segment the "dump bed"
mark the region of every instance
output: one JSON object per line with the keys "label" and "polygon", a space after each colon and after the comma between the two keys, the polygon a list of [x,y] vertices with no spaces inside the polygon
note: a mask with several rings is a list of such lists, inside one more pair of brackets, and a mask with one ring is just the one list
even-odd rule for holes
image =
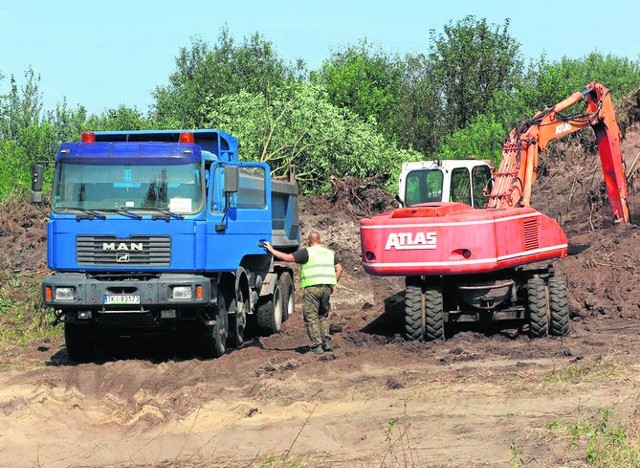
{"label": "dump bed", "polygon": [[288,252],[294,251],[298,249],[300,244],[299,239],[299,221],[298,198],[298,188],[296,183],[274,179],[272,182],[272,193],[271,198],[273,222],[272,223],[272,244],[276,249]]}

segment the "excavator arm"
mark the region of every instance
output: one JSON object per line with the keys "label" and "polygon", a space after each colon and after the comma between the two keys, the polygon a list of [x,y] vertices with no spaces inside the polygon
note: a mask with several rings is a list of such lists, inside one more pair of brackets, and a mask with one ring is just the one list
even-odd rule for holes
{"label": "excavator arm", "polygon": [[[588,126],[592,127],[595,133],[608,196],[615,222],[629,223],[629,215],[627,203],[627,185],[620,145],[620,131],[617,124],[609,90],[600,83],[590,82],[583,91],[575,93],[553,106],[536,113],[533,118],[520,122],[510,133],[503,146],[500,168],[494,173],[492,189],[488,196],[487,208],[504,208],[530,205],[531,191],[537,173],[539,152],[544,151],[551,140],[560,138]],[[583,101],[587,108],[579,114],[561,114],[566,110]]]}

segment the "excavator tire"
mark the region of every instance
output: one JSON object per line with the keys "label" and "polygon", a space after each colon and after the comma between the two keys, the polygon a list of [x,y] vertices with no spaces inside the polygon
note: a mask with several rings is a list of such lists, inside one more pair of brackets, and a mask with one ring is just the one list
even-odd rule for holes
{"label": "excavator tire", "polygon": [[425,339],[429,341],[442,340],[444,339],[444,319],[443,296],[442,290],[440,286],[427,286],[424,296],[425,306],[425,320],[426,324],[425,331]]}
{"label": "excavator tire", "polygon": [[412,277],[406,278],[406,284],[404,308],[405,326],[405,336],[407,340],[418,340],[423,338],[425,329],[424,319],[422,311],[422,291],[420,278]]}
{"label": "excavator tire", "polygon": [[528,280],[527,285],[527,291],[529,318],[529,328],[528,335],[530,339],[540,338],[546,336],[548,332],[548,313],[549,305],[547,297],[546,284],[542,278],[533,278]]}
{"label": "excavator tire", "polygon": [[550,321],[550,334],[556,336],[566,336],[569,332],[569,312],[566,282],[564,278],[558,277],[553,277],[548,281],[549,295]]}

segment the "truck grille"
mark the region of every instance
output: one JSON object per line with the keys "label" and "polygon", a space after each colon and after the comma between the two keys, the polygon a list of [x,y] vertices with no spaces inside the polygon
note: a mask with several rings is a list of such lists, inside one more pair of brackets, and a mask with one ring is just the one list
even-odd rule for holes
{"label": "truck grille", "polygon": [[110,265],[117,266],[136,265],[165,266],[170,264],[171,258],[171,238],[167,236],[135,236],[124,239],[111,236],[79,236],[76,241],[77,261],[79,265]]}

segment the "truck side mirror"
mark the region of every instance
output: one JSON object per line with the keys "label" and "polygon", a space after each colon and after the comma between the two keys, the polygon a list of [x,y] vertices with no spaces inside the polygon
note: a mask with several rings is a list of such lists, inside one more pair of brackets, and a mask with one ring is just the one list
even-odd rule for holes
{"label": "truck side mirror", "polygon": [[229,193],[234,193],[238,192],[239,184],[239,168],[236,166],[226,166],[224,170],[224,192],[228,194]]}
{"label": "truck side mirror", "polygon": [[31,166],[32,189],[31,196],[31,203],[38,204],[42,203],[42,190],[44,182],[44,164],[40,163],[36,163]]}
{"label": "truck side mirror", "polygon": [[239,170],[238,166],[226,166],[224,169],[224,180],[223,180],[225,199],[225,206],[222,221],[216,224],[215,227],[216,232],[224,232],[226,229],[225,217],[226,219],[230,206],[230,197],[232,193],[237,193],[239,189]]}

